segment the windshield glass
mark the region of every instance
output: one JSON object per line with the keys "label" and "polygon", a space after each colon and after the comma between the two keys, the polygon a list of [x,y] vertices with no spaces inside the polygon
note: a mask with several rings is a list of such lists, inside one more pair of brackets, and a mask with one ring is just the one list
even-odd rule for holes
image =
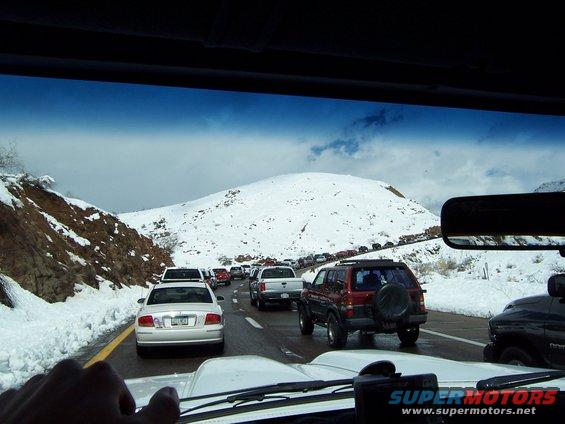
{"label": "windshield glass", "polygon": [[195,269],[172,269],[166,271],[163,278],[165,280],[173,280],[194,279],[200,279],[202,278],[199,270]]}
{"label": "windshield glass", "polygon": [[355,291],[375,291],[390,283],[394,283],[399,284],[408,289],[416,288],[416,284],[405,269],[398,267],[368,267],[370,268],[355,269],[353,275],[353,285],[352,289]]}
{"label": "windshield glass", "polygon": [[[455,377],[451,361],[486,362],[565,369],[565,349],[549,347],[562,345],[565,332],[547,322],[565,322],[560,279],[549,279],[565,272],[565,259],[554,251],[454,250],[441,240],[441,207],[452,196],[565,191],[565,117],[336,99],[33,77],[0,76],[0,391],[20,387],[32,376],[49,372],[63,358],[77,358],[82,368],[103,357],[119,374],[138,385],[140,378],[195,372],[204,364],[222,377],[202,383],[208,393],[277,383],[288,370],[291,380],[336,378],[331,365],[312,367],[311,362],[330,351],[341,362],[339,375],[381,359],[407,358],[414,371]],[[133,390],[139,406],[167,379],[158,379],[152,389]],[[183,380],[185,394],[194,389],[192,375]],[[434,370],[422,366],[422,357],[434,357]],[[509,346],[499,341],[520,339],[527,343]],[[516,237],[504,241],[511,245],[524,242]],[[506,339],[510,325],[519,332]],[[482,370],[469,376],[469,382],[486,372]],[[282,372],[286,364],[301,365]]]}
{"label": "windshield glass", "polygon": [[290,278],[294,278],[294,273],[292,269],[286,268],[268,268],[263,270],[261,277],[265,279]]}
{"label": "windshield glass", "polygon": [[147,301],[147,305],[151,305],[173,303],[212,303],[212,299],[210,293],[206,288],[192,287],[177,287],[173,288],[157,288],[152,290]]}

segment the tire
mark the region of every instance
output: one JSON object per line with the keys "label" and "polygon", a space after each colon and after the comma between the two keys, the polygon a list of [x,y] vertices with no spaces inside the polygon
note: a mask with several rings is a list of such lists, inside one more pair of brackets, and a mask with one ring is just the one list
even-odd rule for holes
{"label": "tire", "polygon": [[390,283],[383,286],[380,290],[376,291],[373,299],[374,321],[398,321],[409,313],[411,302],[410,297],[405,287],[396,283]]}
{"label": "tire", "polygon": [[501,354],[498,362],[512,365],[531,366],[540,366],[539,362],[533,354],[529,351],[520,347],[515,346],[511,346],[504,349]]}
{"label": "tire", "polygon": [[414,346],[419,336],[419,326],[413,326],[411,327],[406,327],[398,330],[397,334],[400,341],[403,346]]}
{"label": "tire", "polygon": [[257,306],[259,311],[264,311],[266,306],[264,300],[259,297],[258,297],[256,301],[257,301]]}
{"label": "tire", "polygon": [[251,291],[250,292],[250,304],[253,306],[257,306],[257,299],[253,298],[253,295]]}
{"label": "tire", "polygon": [[306,312],[305,307],[302,303],[299,307],[299,327],[302,335],[311,335],[313,332],[314,328],[314,324],[311,319]]}
{"label": "tire", "polygon": [[145,358],[147,357],[149,352],[149,348],[138,345],[136,341],[136,350],[137,356],[139,356],[141,358]]}
{"label": "tire", "polygon": [[337,349],[341,349],[346,345],[347,341],[348,334],[342,326],[337,320],[334,314],[330,313],[328,316],[327,327],[327,333],[328,343],[331,348]]}
{"label": "tire", "polygon": [[225,336],[224,338],[220,344],[219,343],[217,347],[217,351],[219,354],[223,354],[225,347]]}

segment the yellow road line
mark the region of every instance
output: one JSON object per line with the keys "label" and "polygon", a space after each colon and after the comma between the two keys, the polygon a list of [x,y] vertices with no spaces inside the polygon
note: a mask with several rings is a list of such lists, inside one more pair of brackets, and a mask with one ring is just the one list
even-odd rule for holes
{"label": "yellow road line", "polygon": [[84,365],[84,369],[90,366],[96,362],[101,361],[108,357],[113,350],[126,338],[129,336],[134,329],[134,324],[132,324],[111,341],[94,356]]}

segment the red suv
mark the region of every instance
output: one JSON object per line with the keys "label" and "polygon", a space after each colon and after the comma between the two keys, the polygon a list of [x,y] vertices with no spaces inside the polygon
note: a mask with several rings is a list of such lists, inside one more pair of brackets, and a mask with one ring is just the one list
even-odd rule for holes
{"label": "red suv", "polygon": [[333,348],[341,348],[346,345],[348,334],[357,330],[369,333],[397,333],[402,345],[414,345],[419,335],[419,326],[427,321],[427,313],[424,301],[424,293],[415,277],[406,264],[389,260],[344,260],[332,267],[321,269],[314,280],[303,290],[299,304],[299,324],[302,335],[311,335],[315,324],[327,327],[328,344]]}

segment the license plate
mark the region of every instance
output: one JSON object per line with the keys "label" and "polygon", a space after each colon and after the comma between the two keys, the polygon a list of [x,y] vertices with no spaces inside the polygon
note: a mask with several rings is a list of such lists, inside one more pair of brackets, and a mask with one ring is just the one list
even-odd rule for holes
{"label": "license plate", "polygon": [[289,298],[289,294],[287,293],[282,293],[281,296],[282,299],[287,299]]}
{"label": "license plate", "polygon": [[392,329],[396,328],[396,323],[394,322],[383,322],[382,327],[383,325],[383,329]]}
{"label": "license plate", "polygon": [[194,326],[195,324],[195,317],[183,316],[172,317],[171,324],[174,326]]}

